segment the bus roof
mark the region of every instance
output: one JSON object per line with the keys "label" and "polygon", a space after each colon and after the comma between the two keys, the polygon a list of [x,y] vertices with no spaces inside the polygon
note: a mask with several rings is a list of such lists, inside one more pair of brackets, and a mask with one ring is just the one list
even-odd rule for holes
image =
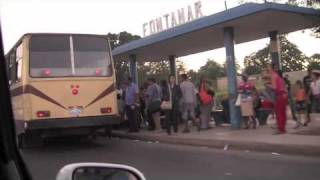
{"label": "bus roof", "polygon": [[5,56],[8,56],[8,53],[12,51],[12,49],[14,49],[22,40],[24,38],[27,36],[42,35],[54,36],[55,35],[69,35],[86,36],[92,36],[99,37],[103,38],[108,39],[107,35],[97,34],[85,34],[69,33],[26,33],[22,35],[19,39],[14,45],[15,46],[11,47],[9,51],[7,52]]}

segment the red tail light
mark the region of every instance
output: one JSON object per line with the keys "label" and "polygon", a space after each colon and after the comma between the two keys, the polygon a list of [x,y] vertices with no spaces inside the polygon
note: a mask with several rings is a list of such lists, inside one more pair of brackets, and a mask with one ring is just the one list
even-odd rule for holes
{"label": "red tail light", "polygon": [[101,108],[100,110],[102,114],[111,113],[112,112],[112,108],[110,107],[104,107],[106,108]]}
{"label": "red tail light", "polygon": [[95,75],[99,76],[102,75],[102,69],[98,68],[95,70]]}
{"label": "red tail light", "polygon": [[37,114],[36,112],[37,117],[41,118],[44,117],[50,117],[50,111],[37,111]]}
{"label": "red tail light", "polygon": [[45,76],[50,76],[51,74],[51,70],[49,69],[45,69],[42,71],[42,75]]}

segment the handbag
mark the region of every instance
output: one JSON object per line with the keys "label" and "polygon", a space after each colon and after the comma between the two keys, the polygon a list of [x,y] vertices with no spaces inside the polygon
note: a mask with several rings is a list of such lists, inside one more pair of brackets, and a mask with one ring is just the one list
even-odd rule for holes
{"label": "handbag", "polygon": [[200,88],[200,90],[199,94],[200,100],[202,104],[206,105],[211,103],[213,99],[212,96],[210,96],[207,92],[204,87],[204,84],[202,84]]}
{"label": "handbag", "polygon": [[244,99],[241,99],[241,103],[240,108],[242,117],[243,116],[254,116],[254,111],[253,102],[252,98],[248,98]]}

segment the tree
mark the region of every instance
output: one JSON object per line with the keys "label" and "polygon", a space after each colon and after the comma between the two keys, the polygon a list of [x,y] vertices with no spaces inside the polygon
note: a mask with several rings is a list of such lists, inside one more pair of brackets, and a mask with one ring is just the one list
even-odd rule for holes
{"label": "tree", "polygon": [[281,1],[282,0],[238,0],[239,5],[240,4],[253,3],[259,3],[268,2],[272,2],[277,3]]}
{"label": "tree", "polygon": [[[239,75],[241,74],[241,67],[238,61],[236,59],[235,62],[236,74]],[[224,62],[226,63],[222,63],[224,64],[222,65],[224,69],[225,75],[227,75],[227,62]]]}
{"label": "tree", "polygon": [[[159,61],[155,62],[142,62],[138,63],[138,75],[139,83],[143,83],[144,82],[150,77],[154,77],[158,82],[161,80],[167,80],[167,79],[170,74],[170,72],[169,61]],[[187,73],[186,72],[185,64],[182,61],[178,60],[176,60],[176,64],[177,74]]]}
{"label": "tree", "polygon": [[132,35],[132,34],[125,31],[124,31],[122,32],[121,32],[117,34],[112,33],[108,33],[107,36],[108,37],[110,41],[111,49],[113,49],[117,47],[130,42],[134,40],[140,39],[141,37],[137,35]]}
{"label": "tree", "polygon": [[[213,85],[214,87],[216,86],[216,82],[217,78],[222,77],[223,77],[227,74],[226,73],[224,66],[218,63],[212,59],[208,59],[205,65],[201,66],[199,70],[198,71],[197,75],[193,74],[190,74],[196,78],[193,82],[195,82],[195,84],[199,84],[200,77],[203,75],[205,75],[207,78],[209,82],[209,84]],[[190,72],[188,73],[194,73],[192,72],[188,71]]]}
{"label": "tree", "polygon": [[[320,2],[320,0],[287,0],[287,3],[292,5],[308,7],[319,8]],[[320,26],[312,28],[312,33],[310,34],[317,38],[320,38]]]}
{"label": "tree", "polygon": [[[111,49],[113,49],[119,46],[127,43],[131,41],[141,38],[141,37],[137,35],[133,35],[125,31],[123,32],[118,33],[120,34],[108,33],[107,36],[109,38],[110,42]],[[129,74],[129,68],[128,61],[118,60],[119,61],[115,61],[114,64],[116,71],[116,79],[119,81],[121,81],[125,79]]]}
{"label": "tree", "polygon": [[[284,72],[295,71],[304,70],[305,68],[305,64],[309,61],[308,57],[301,52],[296,45],[292,43],[287,40],[286,36],[283,35],[279,37],[280,45],[280,59],[282,63],[282,67]],[[255,73],[260,73],[267,65],[271,63],[271,58],[269,52],[269,45],[266,46],[266,47],[250,55],[245,57],[244,61],[245,71],[250,74]]]}
{"label": "tree", "polygon": [[199,80],[200,76],[198,72],[193,70],[189,70],[187,73],[188,77],[190,77],[190,80],[193,82],[195,82]]}
{"label": "tree", "polygon": [[316,69],[320,70],[320,54],[315,54],[311,56],[309,62],[308,68],[315,69]]}
{"label": "tree", "polygon": [[[137,70],[138,72],[138,76],[139,82],[144,82],[150,76],[154,77],[158,80],[167,79],[168,76],[170,72],[169,66],[169,62],[167,61],[159,61],[155,62],[138,62]],[[141,37],[137,35],[133,35],[125,31],[118,34],[110,33],[108,33],[107,36],[109,38],[110,42],[111,49],[113,49],[117,47],[130,42],[134,40],[140,39]],[[129,72],[129,64],[127,60],[119,60],[114,62],[114,64],[116,71],[116,78],[118,81],[122,81],[127,77],[130,75]],[[181,61],[177,60],[176,63],[177,68],[177,72],[178,74],[187,72],[184,63]]]}
{"label": "tree", "polygon": [[[260,2],[260,3],[263,2],[283,2],[292,5],[307,7],[319,8],[320,2],[320,0],[239,0],[238,2],[239,4],[243,4],[253,2],[257,3]],[[317,27],[312,28],[312,33],[310,34],[317,38],[320,38],[320,28],[319,26]]]}
{"label": "tree", "polygon": [[[259,68],[262,66],[260,66],[254,64],[250,64],[253,61],[249,60],[251,59],[250,56],[246,56],[244,59],[244,64],[248,63],[249,65],[245,65],[245,67],[244,72],[248,74],[249,75],[260,74],[262,72],[262,68]],[[261,64],[265,64],[263,61]],[[267,65],[265,65],[261,67],[265,67]]]}
{"label": "tree", "polygon": [[305,65],[308,61],[308,57],[298,49],[298,47],[294,44],[288,41],[286,37],[284,36],[280,36],[280,48],[281,46],[280,55],[280,59],[283,65],[283,69],[285,72],[294,71],[298,71],[303,70],[305,69]]}
{"label": "tree", "polygon": [[208,59],[208,60],[204,66],[200,67],[199,71],[197,72],[201,75],[205,75],[210,79],[217,79],[218,77],[222,77],[226,75],[224,68],[221,64],[218,63],[213,60]]}

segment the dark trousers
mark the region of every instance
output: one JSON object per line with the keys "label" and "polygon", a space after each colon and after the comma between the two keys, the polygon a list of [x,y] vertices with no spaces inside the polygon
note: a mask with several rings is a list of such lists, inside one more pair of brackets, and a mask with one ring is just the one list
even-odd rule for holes
{"label": "dark trousers", "polygon": [[138,108],[136,106],[132,105],[133,106],[128,105],[126,106],[126,110],[129,126],[129,131],[133,132],[137,132],[139,130],[138,115]]}
{"label": "dark trousers", "polygon": [[165,115],[165,121],[166,129],[168,134],[171,134],[171,128],[173,125],[174,132],[177,132],[178,130],[178,111],[172,110],[166,110],[164,111]]}
{"label": "dark trousers", "polygon": [[295,103],[290,92],[288,94],[289,103],[292,116],[292,117],[294,121],[298,121],[298,119],[296,115],[296,110]]}
{"label": "dark trousers", "polygon": [[153,113],[151,111],[147,110],[148,122],[149,126],[149,130],[155,130],[155,123],[152,115]]}
{"label": "dark trousers", "polygon": [[310,121],[311,120],[310,115],[312,112],[312,104],[308,102],[307,105],[307,121]]}

